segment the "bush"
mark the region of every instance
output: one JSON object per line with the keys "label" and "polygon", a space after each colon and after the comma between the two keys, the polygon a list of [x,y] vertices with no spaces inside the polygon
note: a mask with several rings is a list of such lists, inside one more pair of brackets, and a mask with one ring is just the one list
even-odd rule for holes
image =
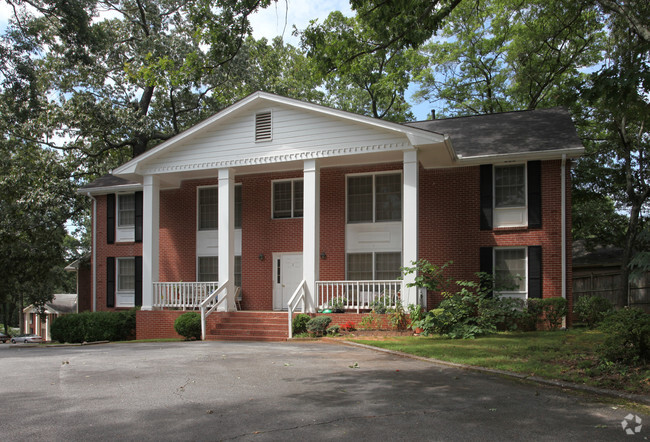
{"label": "bush", "polygon": [[348,331],[348,332],[357,330],[356,329],[356,326],[354,322],[352,321],[348,321],[346,322],[340,326],[340,330],[343,331]]}
{"label": "bush", "polygon": [[318,316],[313,318],[312,318],[307,322],[306,327],[308,332],[312,335],[318,336],[322,336],[325,334],[326,330],[332,319],[331,317],[327,316]]}
{"label": "bush", "polygon": [[568,303],[566,299],[561,297],[553,297],[540,300],[539,303],[541,306],[542,312],[549,328],[552,330],[559,328],[562,324],[562,318],[568,314]]}
{"label": "bush", "polygon": [[589,328],[593,328],[601,323],[605,318],[612,311],[613,307],[609,300],[598,296],[582,296],[577,299],[574,308],[574,312],[578,317],[580,321],[586,323]]}
{"label": "bush", "polygon": [[385,314],[391,311],[390,305],[391,301],[390,297],[386,295],[382,295],[374,299],[370,304],[371,311],[377,314]]}
{"label": "bush", "polygon": [[406,330],[408,324],[408,320],[406,312],[403,307],[399,299],[395,308],[389,315],[389,321],[392,327],[393,328],[401,331]]}
{"label": "bush", "polygon": [[301,313],[297,315],[292,319],[292,330],[293,334],[306,333],[307,329],[306,325],[311,318],[308,314]]}
{"label": "bush", "polygon": [[135,319],[136,309],[132,309],[128,311],[116,312],[87,312],[75,314],[70,314],[59,317],[54,320],[51,327],[52,339],[61,342],[76,343],[100,341],[117,341],[126,340],[135,336],[135,327],[136,323]]}
{"label": "bush", "polygon": [[381,319],[376,313],[372,312],[363,317],[358,327],[362,330],[374,330],[378,329],[381,323]]}
{"label": "bush", "polygon": [[176,332],[187,340],[191,340],[193,338],[198,340],[201,339],[201,317],[199,313],[195,312],[188,312],[179,316],[174,323],[174,328]]}
{"label": "bush", "polygon": [[607,334],[604,343],[596,349],[604,361],[618,362],[629,365],[638,365],[650,362],[650,315],[639,309],[626,307],[611,314],[604,320],[601,329]]}
{"label": "bush", "polygon": [[338,335],[341,329],[342,328],[338,325],[333,325],[329,327],[328,327],[326,331],[328,335]]}

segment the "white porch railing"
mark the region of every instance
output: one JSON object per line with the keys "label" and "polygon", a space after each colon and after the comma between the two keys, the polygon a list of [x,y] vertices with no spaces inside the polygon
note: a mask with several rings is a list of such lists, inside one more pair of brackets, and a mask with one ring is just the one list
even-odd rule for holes
{"label": "white porch railing", "polygon": [[374,281],[316,281],[316,287],[318,308],[323,309],[335,307],[341,307],[347,311],[354,310],[358,313],[362,310],[369,310],[379,305],[383,305],[387,308],[395,308],[400,297],[403,281],[399,280],[376,280]]}
{"label": "white porch railing", "polygon": [[201,324],[202,340],[206,340],[206,318],[214,311],[221,306],[225,304],[225,310],[228,310],[228,306],[234,306],[236,297],[240,289],[239,287],[234,287],[233,285],[234,290],[228,291],[227,288],[229,281],[226,282],[213,291],[209,296],[200,303]]}
{"label": "white porch railing", "polygon": [[292,339],[292,320],[293,314],[299,302],[301,303],[301,311],[304,313],[310,302],[309,296],[307,296],[307,285],[306,280],[303,279],[296,289],[288,302],[288,337]]}
{"label": "white porch railing", "polygon": [[189,309],[198,309],[201,303],[213,292],[219,287],[219,282],[153,282],[153,308],[175,308],[184,310]]}

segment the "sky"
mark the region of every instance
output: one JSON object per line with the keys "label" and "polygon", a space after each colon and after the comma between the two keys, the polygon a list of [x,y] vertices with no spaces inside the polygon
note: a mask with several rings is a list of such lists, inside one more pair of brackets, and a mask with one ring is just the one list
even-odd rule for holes
{"label": "sky", "polygon": [[[253,29],[253,36],[257,39],[264,37],[269,40],[280,35],[286,43],[298,46],[298,39],[292,35],[294,26],[299,30],[305,29],[309,24],[309,20],[318,19],[322,22],[330,12],[338,10],[347,16],[354,15],[347,0],[279,0],[267,8],[257,12],[250,18]],[[412,111],[417,120],[425,120],[429,114],[431,105],[427,103],[416,104],[411,96],[415,91],[415,84],[407,90],[406,97],[412,106]],[[13,12],[11,7],[2,0],[0,0],[0,33],[4,30]]]}

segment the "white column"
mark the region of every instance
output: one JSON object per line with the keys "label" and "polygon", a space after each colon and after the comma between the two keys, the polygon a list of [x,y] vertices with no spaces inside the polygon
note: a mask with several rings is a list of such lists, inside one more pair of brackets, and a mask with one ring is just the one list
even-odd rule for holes
{"label": "white column", "polygon": [[159,177],[151,175],[145,175],[143,185],[143,228],[142,251],[142,310],[153,310],[153,283],[159,281],[159,229],[160,203],[159,205],[160,192]]}
{"label": "white column", "polygon": [[228,281],[227,290],[228,299],[227,304],[222,310],[228,311],[232,311],[236,310],[234,296],[234,173],[232,169],[225,168],[218,171],[218,248],[219,252],[218,265],[218,276],[220,285]]}
{"label": "white column", "polygon": [[45,320],[46,326],[46,330],[44,340],[46,341],[50,341],[50,314],[46,314],[46,318]]}
{"label": "white column", "polygon": [[[416,150],[404,151],[403,162],[403,243],[402,266],[412,266],[412,262],[417,261],[418,257],[418,178],[419,166]],[[415,281],[415,274],[404,276],[402,292],[402,301],[405,307],[411,304],[416,304],[420,303],[417,294],[417,288],[413,287],[407,289],[406,284]]]}
{"label": "white column", "polygon": [[319,240],[320,234],[320,170],[317,160],[304,160],[304,182],[303,187],[304,191],[303,196],[304,205],[303,212],[303,277],[306,281],[307,289],[310,299],[308,311],[313,311],[316,304],[316,287],[315,283],[319,278],[319,270],[320,248]]}

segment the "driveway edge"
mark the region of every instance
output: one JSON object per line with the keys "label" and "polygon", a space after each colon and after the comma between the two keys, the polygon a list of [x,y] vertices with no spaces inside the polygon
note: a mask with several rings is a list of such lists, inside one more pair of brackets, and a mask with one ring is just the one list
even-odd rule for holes
{"label": "driveway edge", "polygon": [[648,405],[650,405],[650,397],[600,388],[563,381],[551,380],[535,376],[531,376],[519,373],[450,362],[432,358],[428,358],[393,350],[386,349],[365,344],[336,339],[322,338],[323,341],[367,349],[406,358],[415,359],[437,365],[440,365],[472,371],[499,375],[514,378],[521,380],[531,381],[541,384],[584,392],[612,397],[619,399],[624,399]]}

